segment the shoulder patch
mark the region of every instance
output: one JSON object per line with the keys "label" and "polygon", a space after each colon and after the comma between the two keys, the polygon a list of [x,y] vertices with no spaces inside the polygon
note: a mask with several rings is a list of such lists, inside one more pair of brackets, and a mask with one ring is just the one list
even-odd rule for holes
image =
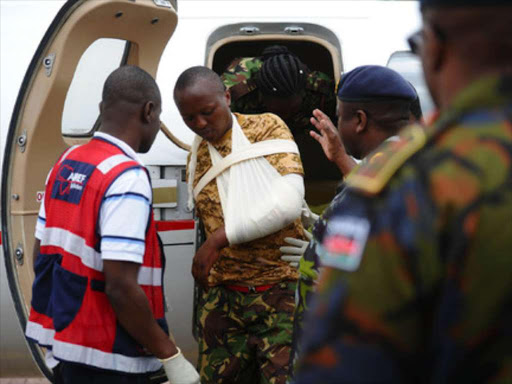
{"label": "shoulder patch", "polygon": [[414,125],[401,132],[399,138],[393,141],[391,140],[385,142],[356,168],[353,172],[348,175],[345,181],[348,186],[362,191],[368,194],[376,194],[380,192],[399,168],[413,155],[425,145],[427,138],[423,128],[418,125]]}
{"label": "shoulder patch", "polygon": [[95,166],[84,162],[66,159],[60,163],[52,189],[51,196],[52,199],[57,199],[78,205],[89,180],[96,168]]}
{"label": "shoulder patch", "polygon": [[317,245],[316,251],[319,256],[321,261],[321,265],[351,272],[357,270],[361,262],[364,250],[370,230],[370,223],[366,218],[346,216],[340,217],[333,217],[328,221],[322,243]]}

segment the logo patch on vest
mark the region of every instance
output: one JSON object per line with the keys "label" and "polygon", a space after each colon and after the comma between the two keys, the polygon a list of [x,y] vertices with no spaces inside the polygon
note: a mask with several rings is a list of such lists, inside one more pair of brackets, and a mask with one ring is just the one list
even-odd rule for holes
{"label": "logo patch on vest", "polygon": [[51,198],[62,200],[75,204],[79,204],[84,190],[89,179],[95,168],[93,165],[77,161],[66,159],[60,164],[52,190]]}
{"label": "logo patch on vest", "polygon": [[318,246],[317,251],[321,259],[321,265],[348,271],[354,271],[359,267],[370,229],[370,225],[367,219],[347,216],[347,217],[334,218],[328,222],[324,239],[321,245]]}

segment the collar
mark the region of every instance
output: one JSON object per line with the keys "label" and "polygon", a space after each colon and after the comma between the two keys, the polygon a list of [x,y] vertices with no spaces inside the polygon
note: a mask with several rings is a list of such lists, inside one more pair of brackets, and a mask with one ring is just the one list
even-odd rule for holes
{"label": "collar", "polygon": [[461,91],[455,98],[451,106],[442,111],[432,127],[427,127],[426,131],[429,136],[435,135],[459,120],[462,116],[472,111],[500,107],[512,104],[512,73],[497,75],[486,75],[477,80]]}
{"label": "collar", "polygon": [[512,74],[502,75],[487,75],[474,82],[460,92],[456,97],[450,109],[461,111],[499,106],[509,104],[512,102]]}
{"label": "collar", "polygon": [[95,132],[93,137],[97,137],[109,142],[114,145],[118,147],[129,157],[136,161],[142,165],[143,165],[143,163],[137,153],[125,142],[109,134],[102,132]]}
{"label": "collar", "polygon": [[234,115],[236,114],[231,113],[232,119],[232,124],[231,126],[218,141],[214,143],[210,143],[213,147],[218,149],[219,148],[223,146],[232,139],[232,133],[234,125],[236,124],[240,125],[239,120],[238,122],[238,117],[242,115],[238,114]]}

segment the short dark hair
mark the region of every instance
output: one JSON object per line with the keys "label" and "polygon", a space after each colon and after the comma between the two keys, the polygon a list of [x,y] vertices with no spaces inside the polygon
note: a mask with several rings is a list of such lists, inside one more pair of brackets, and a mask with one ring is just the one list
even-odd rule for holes
{"label": "short dark hair", "polygon": [[174,92],[174,96],[179,91],[181,91],[194,85],[199,81],[204,80],[210,82],[210,84],[218,89],[219,93],[223,93],[226,89],[222,81],[217,73],[210,69],[204,66],[194,66],[186,70],[179,76],[175,85]]}
{"label": "short dark hair", "polygon": [[149,73],[139,67],[130,65],[120,67],[111,73],[106,80],[103,88],[102,97],[102,101],[105,109],[117,102],[122,101],[134,104],[141,104],[150,101],[161,104],[161,96],[159,88],[154,79]]}
{"label": "short dark hair", "polygon": [[342,105],[341,118],[344,122],[354,116],[357,110],[363,110],[367,115],[369,120],[373,120],[378,128],[386,131],[393,135],[409,123],[409,118],[411,111],[411,102],[408,100],[403,100],[398,100],[381,101],[369,102],[343,102]]}
{"label": "short dark hair", "polygon": [[419,122],[423,118],[423,114],[421,105],[419,97],[418,97],[410,103],[410,113],[414,116],[415,120]]}
{"label": "short dark hair", "polygon": [[265,95],[280,98],[287,98],[299,93],[305,89],[307,76],[309,70],[301,61],[284,46],[275,45],[266,48],[262,54],[263,65],[257,74],[255,80],[261,92]]}

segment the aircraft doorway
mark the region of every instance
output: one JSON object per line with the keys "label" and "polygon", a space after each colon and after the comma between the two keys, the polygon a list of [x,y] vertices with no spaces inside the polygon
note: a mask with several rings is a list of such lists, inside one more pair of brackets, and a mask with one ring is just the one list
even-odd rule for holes
{"label": "aircraft doorway", "polygon": [[[219,28],[212,33],[208,39],[206,53],[206,64],[220,75],[224,72],[235,59],[245,57],[260,57],[265,48],[274,45],[284,46],[312,71],[321,72],[329,77],[332,85],[329,90],[330,96],[334,98],[335,87],[342,71],[341,47],[338,39],[334,33],[326,28],[318,25],[305,23],[290,24],[286,23],[246,23],[227,25]],[[312,209],[319,214],[334,196],[336,187],[343,178],[335,165],[326,159],[320,146],[309,134],[309,129],[314,128],[310,125],[308,130],[299,130],[290,125],[291,129],[300,151],[305,173],[306,200]],[[335,100],[325,112],[335,120]]]}

